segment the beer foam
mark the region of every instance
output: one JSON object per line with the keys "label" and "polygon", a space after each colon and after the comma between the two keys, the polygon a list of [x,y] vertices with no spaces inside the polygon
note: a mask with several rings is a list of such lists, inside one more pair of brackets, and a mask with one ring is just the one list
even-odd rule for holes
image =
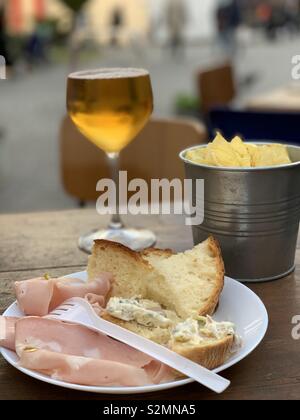
{"label": "beer foam", "polygon": [[149,72],[145,69],[129,68],[102,68],[104,69],[89,70],[72,73],[67,77],[70,79],[74,79],[95,80],[112,79],[133,78],[138,77],[149,76]]}

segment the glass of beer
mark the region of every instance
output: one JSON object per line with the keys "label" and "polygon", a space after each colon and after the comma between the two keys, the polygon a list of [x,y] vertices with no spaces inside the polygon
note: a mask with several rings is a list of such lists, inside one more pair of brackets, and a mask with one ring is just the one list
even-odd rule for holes
{"label": "glass of beer", "polygon": [[106,230],[96,230],[80,238],[79,245],[83,251],[90,253],[95,239],[105,239],[121,243],[134,250],[138,250],[150,247],[156,242],[156,237],[152,232],[145,230],[131,229],[125,228],[120,216],[119,195],[119,157],[122,150],[131,143],[147,123],[153,111],[153,96],[150,76],[148,71],[140,69],[124,68],[117,69],[113,68],[84,71],[70,74],[68,78],[67,97],[67,105],[69,116],[83,135],[90,141],[106,153],[111,169],[111,177],[116,184],[117,200],[116,212]]}

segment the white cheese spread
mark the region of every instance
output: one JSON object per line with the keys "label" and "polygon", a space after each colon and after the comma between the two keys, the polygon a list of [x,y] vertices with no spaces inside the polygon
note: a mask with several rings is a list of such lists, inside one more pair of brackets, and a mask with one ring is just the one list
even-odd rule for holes
{"label": "white cheese spread", "polygon": [[126,299],[124,298],[112,297],[109,302],[106,309],[109,314],[114,317],[124,321],[134,321],[141,325],[149,327],[156,327],[167,328],[173,325],[172,320],[168,316],[168,311],[164,311],[160,305],[156,303],[152,302],[148,300],[136,299]]}
{"label": "white cheese spread", "polygon": [[175,341],[180,342],[188,342],[191,344],[199,344],[205,340],[210,339],[222,339],[230,335],[235,335],[235,327],[233,323],[227,322],[219,322],[215,321],[209,316],[205,317],[199,317],[199,319],[194,319],[190,318],[185,321],[181,323],[177,324],[173,331],[172,336]]}

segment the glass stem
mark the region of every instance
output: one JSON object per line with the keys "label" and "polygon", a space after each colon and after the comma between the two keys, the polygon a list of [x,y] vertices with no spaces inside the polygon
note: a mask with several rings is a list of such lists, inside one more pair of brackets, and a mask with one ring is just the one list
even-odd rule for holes
{"label": "glass stem", "polygon": [[120,229],[124,228],[124,225],[121,218],[120,213],[119,191],[119,153],[107,153],[109,165],[110,166],[111,178],[114,182],[116,187],[116,213],[113,215],[109,225],[109,229],[117,230]]}

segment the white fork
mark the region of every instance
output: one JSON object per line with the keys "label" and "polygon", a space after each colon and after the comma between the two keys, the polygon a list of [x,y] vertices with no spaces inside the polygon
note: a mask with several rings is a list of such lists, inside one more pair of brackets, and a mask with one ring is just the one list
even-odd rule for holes
{"label": "white fork", "polygon": [[90,304],[86,300],[79,298],[71,298],[48,315],[47,318],[73,323],[87,327],[92,330],[109,336],[138,350],[165,364],[191,378],[217,393],[221,393],[229,387],[230,382],[219,375],[191,361],[168,349],[151,341],[122,328],[97,316]]}

